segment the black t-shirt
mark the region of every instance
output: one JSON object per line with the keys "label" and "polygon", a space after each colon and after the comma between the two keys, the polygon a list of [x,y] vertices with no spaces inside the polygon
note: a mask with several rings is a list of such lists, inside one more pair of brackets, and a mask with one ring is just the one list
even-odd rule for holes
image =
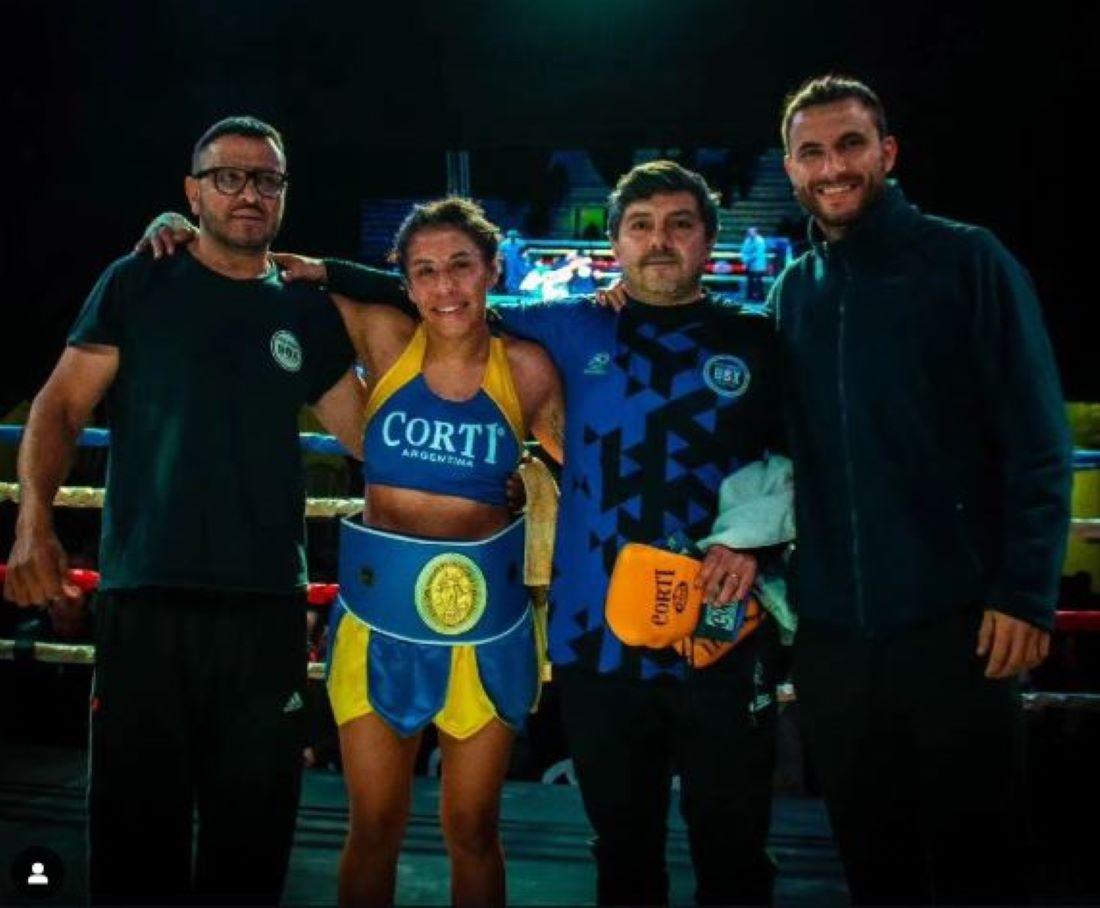
{"label": "black t-shirt", "polygon": [[232,280],[208,269],[187,253],[163,260],[131,255],[112,264],[97,281],[69,336],[70,345],[101,344],[119,348],[119,371],[107,397],[111,441],[100,557],[102,589],[171,586],[284,592],[300,588],[306,581],[304,543],[304,488],[297,419],[302,404],[315,402],[342,377],[355,357],[337,310],[319,289],[300,283],[284,284],[276,273],[254,280]]}

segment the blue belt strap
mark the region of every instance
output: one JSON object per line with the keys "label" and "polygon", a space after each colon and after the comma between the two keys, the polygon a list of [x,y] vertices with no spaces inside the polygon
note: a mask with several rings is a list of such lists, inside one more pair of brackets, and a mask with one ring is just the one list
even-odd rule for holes
{"label": "blue belt strap", "polygon": [[529,594],[523,582],[525,544],[524,521],[522,516],[490,538],[476,541],[435,540],[411,537],[376,529],[344,518],[341,523],[339,570],[340,601],[344,608],[372,628],[396,638],[417,643],[441,645],[480,644],[500,638],[519,625],[529,613]]}

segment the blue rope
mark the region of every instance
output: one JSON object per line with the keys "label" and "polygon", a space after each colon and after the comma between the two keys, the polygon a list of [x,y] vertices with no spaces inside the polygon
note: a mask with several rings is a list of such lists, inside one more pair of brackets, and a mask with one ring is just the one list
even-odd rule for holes
{"label": "blue rope", "polygon": [[[308,453],[335,455],[345,455],[345,450],[334,437],[318,433],[299,433],[301,449]],[[78,440],[79,447],[109,447],[110,434],[108,430],[91,428],[83,430]],[[1100,468],[1100,450],[1086,449],[1075,449],[1073,460],[1074,469],[1079,470]],[[23,432],[23,425],[0,425],[0,444],[18,444]]]}
{"label": "blue rope", "polygon": [[[300,433],[300,443],[302,450],[308,453],[336,455],[342,455],[346,453],[338,441],[331,436],[317,433]],[[105,429],[90,428],[82,431],[78,439],[78,445],[82,447],[101,448],[110,446],[110,431]],[[18,444],[22,436],[24,427],[20,425],[0,425],[0,444]]]}

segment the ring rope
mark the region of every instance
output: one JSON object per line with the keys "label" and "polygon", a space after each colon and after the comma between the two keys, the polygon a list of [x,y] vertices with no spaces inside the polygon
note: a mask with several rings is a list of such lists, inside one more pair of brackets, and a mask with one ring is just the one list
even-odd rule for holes
{"label": "ring rope", "polygon": [[[1060,631],[1072,632],[1083,631],[1100,631],[1100,610],[1060,610],[1055,613],[1055,628]],[[323,606],[331,604],[339,593],[338,583],[328,583],[314,582],[307,585],[307,600],[310,605]],[[93,592],[98,586],[100,576],[98,572],[90,569],[68,569],[67,578],[84,593]],[[6,579],[7,564],[0,564],[0,584]]]}
{"label": "ring rope", "polygon": [[[306,517],[322,517],[351,516],[362,511],[362,498],[326,498],[322,497],[306,499]],[[92,487],[60,487],[55,497],[54,506],[75,508],[103,508],[105,489]],[[1070,521],[1070,532],[1073,537],[1091,541],[1100,541],[1100,518],[1075,518]],[[15,503],[19,501],[19,483],[0,482],[0,502],[10,501]]]}
{"label": "ring rope", "polygon": [[[55,664],[95,665],[95,646],[91,644],[63,644],[43,642],[36,642],[21,646],[15,640],[0,639],[0,661],[13,661],[18,658],[28,658],[36,662]],[[325,662],[309,662],[307,672],[309,680],[323,680],[325,675]]]}
{"label": "ring rope", "polygon": [[[95,647],[88,644],[64,644],[37,642],[20,648],[33,661],[60,664],[95,664]],[[1022,693],[1024,709],[1033,710],[1053,708],[1100,711],[1100,694],[1075,692],[1040,692]],[[1058,611],[1056,615],[1056,628],[1064,632],[1087,631],[1100,631],[1100,611]],[[307,600],[311,605],[322,606],[330,604],[338,594],[338,585],[334,583],[310,583],[307,588]],[[92,592],[98,585],[99,575],[95,571],[83,569],[68,570],[68,578],[84,592]],[[0,660],[12,660],[16,658],[16,641],[0,639]],[[307,677],[312,680],[324,680],[325,664],[321,662],[310,662],[307,669]],[[785,703],[797,700],[793,685],[783,684],[778,687],[778,701]],[[6,565],[0,565],[0,583],[6,575]]]}
{"label": "ring rope", "polygon": [[1076,538],[1091,542],[1100,542],[1100,518],[1075,518],[1070,520],[1070,527],[1071,535]]}
{"label": "ring rope", "polygon": [[[307,432],[299,432],[299,441],[301,449],[306,453],[343,456],[349,456],[348,452],[342,444],[333,436],[321,433]],[[84,428],[76,439],[78,447],[103,448],[110,446],[110,430],[101,428]],[[0,424],[0,444],[18,444],[22,437],[25,426],[21,424]],[[1096,455],[1098,461],[1100,461],[1100,452],[1090,452]]]}
{"label": "ring rope", "polygon": [[[347,451],[333,436],[321,433],[301,432],[299,436],[301,449],[308,453],[347,456]],[[82,447],[101,448],[108,447],[110,443],[110,430],[99,428],[87,428],[82,430],[77,439],[78,446]],[[1,424],[0,429],[0,443],[16,444],[20,441],[25,427],[19,424]]]}
{"label": "ring rope", "polygon": [[[315,606],[325,606],[331,604],[338,594],[338,583],[312,582],[307,585],[306,591],[308,604]],[[69,569],[66,573],[66,578],[84,593],[94,592],[98,587],[100,576],[97,571],[88,569]],[[6,580],[7,564],[0,564],[0,585]]]}
{"label": "ring rope", "polygon": [[[362,512],[363,508],[362,498],[307,498],[306,503],[306,517],[325,517],[350,516]],[[103,508],[105,491],[101,488],[83,487],[63,487],[58,490],[54,500],[56,506],[75,508]],[[0,482],[0,502],[8,501],[19,503],[19,487],[17,483]]]}
{"label": "ring rope", "polygon": [[[93,665],[95,661],[95,646],[88,644],[79,645],[37,642],[30,645],[17,657],[16,652],[17,646],[16,641],[0,639],[0,661],[12,661],[18,658],[28,657],[33,661],[51,664],[70,664]],[[1020,695],[1024,708],[1030,710],[1053,708],[1100,712],[1100,694],[1076,692],[1027,692]],[[785,704],[797,701],[797,694],[793,684],[786,683],[777,686],[778,701]],[[325,676],[325,662],[309,662],[306,673],[310,680],[323,680]]]}

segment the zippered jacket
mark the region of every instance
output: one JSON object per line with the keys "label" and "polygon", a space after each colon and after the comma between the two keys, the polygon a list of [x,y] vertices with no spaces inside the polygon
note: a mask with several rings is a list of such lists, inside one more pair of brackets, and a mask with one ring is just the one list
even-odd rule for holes
{"label": "zippered jacket", "polygon": [[785,271],[773,288],[770,304],[777,315],[785,364],[788,427],[795,470],[797,537],[795,599],[802,618],[871,634],[902,629],[954,610],[992,608],[1050,629],[1068,532],[1072,449],[1056,367],[1032,282],[1024,269],[988,230],[922,214],[893,183],[843,240],[827,244],[811,223],[811,248]]}

